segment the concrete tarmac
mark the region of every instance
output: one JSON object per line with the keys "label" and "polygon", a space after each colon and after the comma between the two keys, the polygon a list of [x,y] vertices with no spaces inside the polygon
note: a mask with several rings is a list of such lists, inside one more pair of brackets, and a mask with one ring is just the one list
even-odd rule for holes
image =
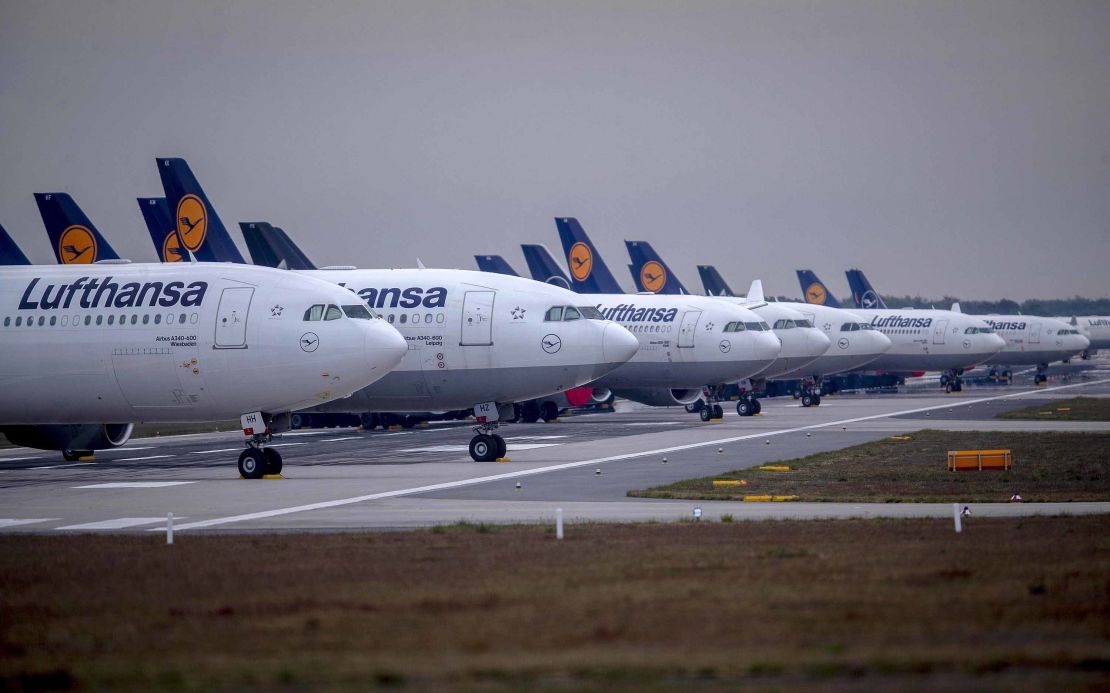
{"label": "concrete tarmac", "polygon": [[[1110,422],[997,421],[993,416],[1003,410],[1053,402],[1080,394],[1110,396],[1110,371],[1098,367],[1085,378],[1038,388],[1017,385],[971,389],[949,396],[940,391],[893,394],[827,396],[820,407],[804,408],[790,398],[764,399],[762,416],[741,419],[730,406],[722,423],[703,423],[680,408],[654,409],[623,403],[615,413],[572,416],[554,424],[510,424],[499,431],[508,440],[510,463],[473,463],[466,452],[471,426],[458,422],[394,432],[329,429],[290,433],[275,442],[286,462],[282,480],[239,480],[234,463],[243,444],[238,432],[137,439],[120,449],[99,452],[93,463],[64,463],[56,453],[16,448],[0,449],[0,532],[164,532],[167,512],[173,512],[177,532],[337,531],[414,527],[456,522],[550,522],[560,507],[568,521],[670,521],[689,517],[697,505],[707,521],[729,513],[737,519],[880,517],[951,517],[952,507],[946,504],[843,504],[706,502],[627,498],[626,491],[802,456],[923,429],[1016,431],[1059,430],[1110,432]],[[1018,504],[1000,503],[971,505],[973,516],[1108,513],[1110,503]]]}

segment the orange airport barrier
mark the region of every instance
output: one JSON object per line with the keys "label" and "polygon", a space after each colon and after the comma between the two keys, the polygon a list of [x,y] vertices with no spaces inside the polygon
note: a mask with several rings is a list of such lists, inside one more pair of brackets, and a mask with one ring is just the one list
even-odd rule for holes
{"label": "orange airport barrier", "polygon": [[1002,449],[998,450],[972,450],[948,451],[948,471],[955,471],[1010,470],[1012,466],[1012,455],[1010,449]]}

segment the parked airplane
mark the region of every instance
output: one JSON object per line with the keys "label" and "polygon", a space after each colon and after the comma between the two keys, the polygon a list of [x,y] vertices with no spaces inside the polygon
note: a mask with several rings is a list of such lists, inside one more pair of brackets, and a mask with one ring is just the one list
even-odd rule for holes
{"label": "parked airplane", "polygon": [[55,255],[60,264],[90,264],[103,260],[119,259],[119,256],[69,195],[65,193],[55,192],[53,193],[34,193],[35,198]]}
{"label": "parked airplane", "polygon": [[33,265],[0,268],[0,352],[0,430],[16,445],[66,451],[69,460],[85,451],[124,445],[135,422],[185,422],[218,420],[243,415],[247,446],[237,461],[241,475],[250,479],[281,470],[281,458],[275,449],[266,447],[270,434],[284,429],[290,411],[345,396],[386,375],[406,353],[405,339],[346,292],[319,280],[263,268],[191,263],[187,265],[135,264],[120,259],[83,267]]}
{"label": "parked airplane", "polygon": [[[1049,364],[1056,361],[1065,361],[1085,351],[1091,343],[1076,327],[1058,319],[1018,315],[977,315],[1007,342],[1005,348],[985,362],[991,369],[992,378],[1000,376],[1008,380],[1012,377],[1009,367],[1019,365],[1036,365],[1034,384],[1047,383],[1047,369]],[[958,302],[953,304],[951,311],[958,313],[962,312]],[[1003,370],[999,373],[998,366],[1004,366]]]}
{"label": "parked airplane", "polygon": [[31,264],[29,260],[1,224],[0,226],[0,265],[27,265]]}
{"label": "parked airplane", "polygon": [[[800,395],[801,403],[804,407],[820,405],[823,380],[829,376],[858,369],[872,362],[891,348],[892,342],[888,337],[875,329],[859,315],[843,309],[813,304],[793,302],[777,302],[773,305],[785,306],[802,314],[808,323],[823,331],[833,345],[823,354],[813,361],[798,369],[781,374],[779,380],[802,380],[802,389]],[[699,265],[698,270],[707,294],[715,296],[735,296],[714,266]],[[762,297],[762,287],[755,297],[749,291],[748,300]]]}
{"label": "parked airplane", "polygon": [[[768,368],[778,357],[781,343],[760,316],[745,308],[707,297],[623,293],[603,260],[577,220],[572,218],[557,218],[556,223],[568,262],[572,288],[581,293],[588,293],[599,311],[630,328],[642,344],[636,359],[594,383],[630,400],[656,406],[693,405],[702,398],[706,405],[698,409],[702,420],[720,419],[724,415],[720,400],[728,384],[752,377]],[[606,291],[615,287],[616,293]]]}
{"label": "parked airplane", "polygon": [[[764,391],[766,380],[780,380],[787,374],[807,368],[828,351],[832,343],[826,334],[814,326],[811,319],[789,306],[779,303],[769,303],[764,299],[760,280],[754,280],[746,298],[710,295],[714,298],[736,304],[753,311],[769,324],[782,345],[778,358],[751,383],[751,391]],[[690,293],[653,247],[647,241],[624,241],[632,262],[630,269],[638,290],[649,293],[679,295]],[[752,393],[745,387],[737,404],[738,414],[745,415],[755,408]],[[815,393],[809,390],[803,405],[820,404],[820,389]]]}
{"label": "parked airplane", "polygon": [[[289,273],[320,278],[347,288],[401,331],[410,346],[399,366],[381,380],[342,401],[310,411],[339,412],[419,412],[474,408],[478,426],[470,445],[470,455],[479,462],[505,457],[505,441],[494,433],[501,418],[510,418],[511,404],[592,382],[634,356],[639,345],[634,335],[597,313],[572,292],[525,279],[471,271],[434,269],[366,270],[347,266]],[[189,170],[182,160],[161,159],[159,163],[171,209],[181,205],[175,195],[202,201],[193,216],[216,218],[194,176],[175,175]],[[200,257],[211,250],[206,245],[216,240],[222,248],[233,244],[224,227],[210,224],[195,251]],[[266,228],[259,228],[263,238],[269,238]]]}
{"label": "parked airplane", "polygon": [[[892,342],[892,348],[866,367],[892,372],[942,371],[941,381],[947,392],[962,390],[962,371],[982,363],[999,352],[1006,344],[983,320],[945,310],[861,308],[851,310],[868,320],[872,326],[887,336]],[[810,270],[797,270],[799,281],[807,302],[819,305],[835,301],[824,283]],[[858,284],[859,279],[851,279],[853,293],[862,305],[877,306],[878,294],[867,284]]]}
{"label": "parked airplane", "polygon": [[1089,345],[1082,358],[1089,358],[1092,354],[1101,349],[1110,349],[1110,316],[1076,316],[1069,318],[1057,318],[1066,321],[1079,330],[1081,334],[1089,340]]}

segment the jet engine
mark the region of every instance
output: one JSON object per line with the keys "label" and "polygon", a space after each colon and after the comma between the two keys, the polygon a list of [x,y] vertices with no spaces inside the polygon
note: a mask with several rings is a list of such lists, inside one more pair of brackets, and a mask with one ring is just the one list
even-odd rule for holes
{"label": "jet engine", "polygon": [[702,393],[700,389],[676,389],[654,388],[636,388],[632,389],[622,389],[612,391],[617,396],[651,406],[680,406],[693,403],[699,399]]}
{"label": "jet engine", "polygon": [[124,445],[130,439],[133,429],[133,424],[79,424],[57,425],[23,425],[1,426],[0,430],[13,445],[46,450],[62,450],[65,459],[72,461],[89,451],[114,448]]}

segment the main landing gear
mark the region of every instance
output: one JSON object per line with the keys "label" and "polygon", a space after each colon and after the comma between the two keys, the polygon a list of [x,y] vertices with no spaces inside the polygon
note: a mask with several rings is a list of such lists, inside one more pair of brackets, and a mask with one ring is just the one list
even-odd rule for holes
{"label": "main landing gear", "polygon": [[759,400],[749,393],[741,394],[736,406],[737,414],[742,417],[753,416],[761,412],[761,405]]}
{"label": "main landing gear", "polygon": [[[724,386],[708,386],[703,388],[702,398],[696,401],[693,405],[698,413],[701,421],[706,422],[723,419],[723,408],[720,404],[720,397]],[[690,406],[687,406],[687,410],[690,411]]]}
{"label": "main landing gear", "polygon": [[481,424],[475,428],[476,435],[469,443],[469,452],[473,460],[477,462],[488,462],[497,460],[505,457],[507,450],[506,442],[501,436],[491,432],[497,428],[497,422]]}
{"label": "main landing gear", "polygon": [[807,379],[802,381],[800,397],[801,406],[806,408],[814,406],[820,406],[821,402],[821,395],[822,387],[819,379]]}
{"label": "main landing gear", "polygon": [[1039,385],[1044,385],[1047,381],[1047,375],[1048,363],[1041,363],[1037,365],[1036,373],[1034,377],[1034,384]]}
{"label": "main landing gear", "polygon": [[1012,382],[1012,371],[1007,368],[1001,370],[992,367],[988,375],[991,380],[998,383],[1004,383],[1008,384]]}
{"label": "main landing gear", "polygon": [[940,380],[941,385],[944,387],[946,393],[959,392],[963,390],[963,383],[962,379],[963,369],[950,369],[942,373]]}

